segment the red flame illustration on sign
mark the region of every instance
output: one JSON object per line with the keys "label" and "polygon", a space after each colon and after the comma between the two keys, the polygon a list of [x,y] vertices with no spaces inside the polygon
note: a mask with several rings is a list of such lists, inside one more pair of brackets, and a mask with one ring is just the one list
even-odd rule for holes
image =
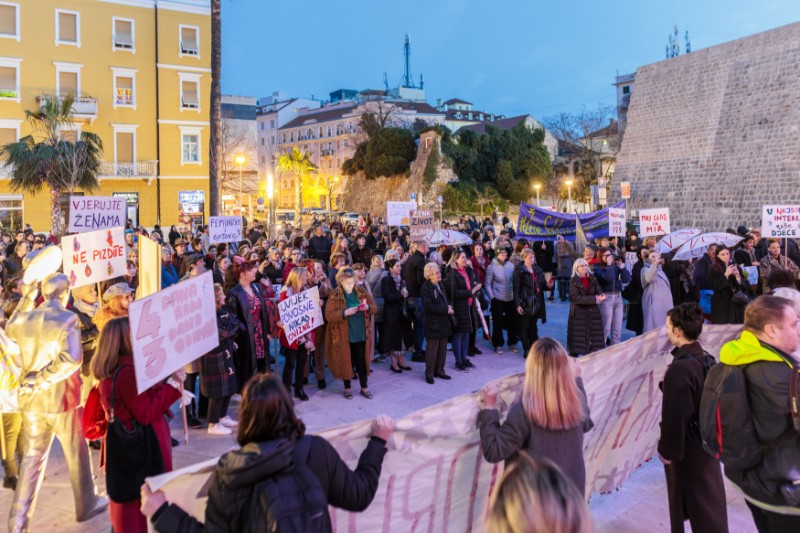
{"label": "red flame illustration on sign", "polygon": [[108,262],[107,267],[107,273],[109,276],[113,274],[114,270],[110,262]]}
{"label": "red flame illustration on sign", "polygon": [[85,269],[85,273],[86,277],[90,277],[92,273],[92,270],[91,270],[89,265],[87,264]]}
{"label": "red flame illustration on sign", "polygon": [[108,242],[109,246],[113,246],[113,241],[114,243],[113,236],[111,230],[108,230],[107,234],[107,238],[106,241]]}
{"label": "red flame illustration on sign", "polygon": [[71,270],[69,278],[71,287],[72,286],[74,286],[77,280],[77,276],[75,275],[74,271],[72,271]]}
{"label": "red flame illustration on sign", "polygon": [[73,242],[73,252],[74,250],[76,252],[80,250],[80,244],[77,238],[78,237],[74,237]]}

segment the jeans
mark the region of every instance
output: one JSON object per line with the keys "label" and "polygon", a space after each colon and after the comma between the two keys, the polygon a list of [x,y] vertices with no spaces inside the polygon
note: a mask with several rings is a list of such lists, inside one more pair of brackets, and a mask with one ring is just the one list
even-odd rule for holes
{"label": "jeans", "polygon": [[414,329],[413,333],[414,339],[414,356],[420,357],[424,356],[424,344],[425,340],[424,331],[424,317],[425,315],[421,297],[417,297],[415,298],[409,298],[409,302],[413,302],[414,312]]}
{"label": "jeans", "polygon": [[455,332],[452,337],[452,345],[456,363],[464,363],[467,358],[467,350],[469,342],[469,332]]}
{"label": "jeans", "polygon": [[[367,380],[366,355],[366,342],[362,341],[363,342],[349,343],[350,349],[351,363],[357,372],[361,389],[368,389]],[[345,389],[351,389],[351,380],[343,380]]]}
{"label": "jeans", "polygon": [[306,346],[299,342],[297,350],[286,349],[285,361],[282,373],[282,380],[287,390],[291,390],[292,384],[292,373],[294,369],[295,378],[294,387],[297,389],[302,389],[304,384],[304,372],[307,356]]}
{"label": "jeans", "polygon": [[619,344],[621,341],[623,310],[623,302],[621,294],[618,291],[613,293],[605,293],[606,299],[598,304],[603,323],[604,339],[611,338],[610,345]]}
{"label": "jeans", "polygon": [[566,301],[569,295],[568,286],[569,277],[557,277],[557,283],[556,283],[558,290],[559,297],[561,301]]}

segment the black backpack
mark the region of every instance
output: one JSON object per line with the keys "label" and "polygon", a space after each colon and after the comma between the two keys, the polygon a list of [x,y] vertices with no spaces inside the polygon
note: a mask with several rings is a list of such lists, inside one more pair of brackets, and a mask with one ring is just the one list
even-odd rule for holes
{"label": "black backpack", "polygon": [[307,465],[312,437],[307,435],[296,442],[293,454],[294,465],[262,481],[253,487],[253,493],[251,504],[256,519],[251,526],[261,523],[266,524],[264,529],[255,527],[254,531],[263,531],[271,533],[301,533],[330,532],[332,527],[328,510],[327,497],[318,479]]}

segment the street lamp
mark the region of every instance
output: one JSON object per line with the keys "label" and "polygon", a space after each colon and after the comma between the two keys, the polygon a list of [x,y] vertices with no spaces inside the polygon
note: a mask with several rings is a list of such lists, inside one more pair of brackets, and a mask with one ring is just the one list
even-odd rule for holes
{"label": "street lamp", "polygon": [[275,238],[275,231],[274,194],[274,179],[272,173],[267,173],[267,182],[266,193],[268,201],[269,225],[270,239]]}
{"label": "street lamp", "polygon": [[571,187],[573,184],[573,180],[569,179],[568,179],[564,182],[568,189],[568,212],[572,214]]}
{"label": "street lamp", "polygon": [[243,207],[243,203],[242,199],[243,195],[243,183],[242,166],[245,161],[245,155],[238,155],[235,157],[235,161],[238,165],[239,169],[239,177],[240,193],[239,198],[240,212],[241,214],[241,208]]}
{"label": "street lamp", "polygon": [[537,206],[538,207],[540,207],[540,194],[541,184],[539,183],[535,183],[534,186],[533,186],[536,192]]}

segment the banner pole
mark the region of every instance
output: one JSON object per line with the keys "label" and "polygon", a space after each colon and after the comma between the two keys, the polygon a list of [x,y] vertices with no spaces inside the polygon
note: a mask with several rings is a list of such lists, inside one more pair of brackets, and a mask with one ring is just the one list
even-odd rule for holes
{"label": "banner pole", "polygon": [[186,407],[183,400],[184,386],[183,381],[179,381],[179,391],[181,395],[181,402],[182,418],[184,433],[184,441],[185,445],[189,445],[189,438],[188,423],[186,411]]}

